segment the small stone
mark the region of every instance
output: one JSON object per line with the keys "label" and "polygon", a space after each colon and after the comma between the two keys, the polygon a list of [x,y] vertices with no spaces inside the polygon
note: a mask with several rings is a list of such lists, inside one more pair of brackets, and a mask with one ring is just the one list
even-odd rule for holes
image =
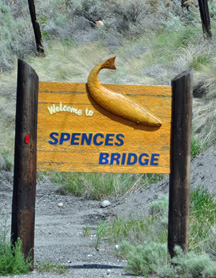
{"label": "small stone", "polygon": [[104,208],[110,206],[111,204],[112,203],[108,200],[105,200],[101,202],[100,207]]}
{"label": "small stone", "polygon": [[61,201],[59,204],[58,202],[58,207],[63,207],[63,203]]}

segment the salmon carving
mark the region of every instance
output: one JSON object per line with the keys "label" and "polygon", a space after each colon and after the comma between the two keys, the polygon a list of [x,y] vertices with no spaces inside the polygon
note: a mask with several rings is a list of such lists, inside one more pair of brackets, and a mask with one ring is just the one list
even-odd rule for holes
{"label": "salmon carving", "polygon": [[120,93],[113,92],[101,84],[98,79],[98,74],[100,70],[105,68],[108,69],[116,69],[115,65],[115,61],[116,57],[112,57],[101,64],[99,64],[93,68],[89,75],[87,84],[90,96],[93,98],[96,103],[106,110],[116,115],[124,118],[133,122],[142,124],[146,126],[156,127],[160,127],[162,124],[160,120],[149,112],[147,109],[134,102],[128,97]]}

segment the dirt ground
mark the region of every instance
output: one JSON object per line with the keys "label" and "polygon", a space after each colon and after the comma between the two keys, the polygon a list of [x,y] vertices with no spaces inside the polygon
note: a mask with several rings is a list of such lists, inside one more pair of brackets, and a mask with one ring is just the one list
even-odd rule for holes
{"label": "dirt ground", "polygon": [[[131,216],[139,217],[143,216],[147,212],[149,204],[161,194],[168,194],[169,188],[168,178],[144,189],[132,192],[124,197],[115,200],[111,200],[111,205],[105,208],[100,207],[101,202],[89,200],[72,196],[58,194],[58,188],[48,181],[38,182],[37,186],[36,205],[35,246],[35,264],[46,260],[67,266],[67,270],[65,274],[61,274],[48,273],[42,274],[35,271],[28,275],[12,276],[13,277],[38,277],[51,277],[96,278],[110,277],[113,278],[122,277],[133,278],[125,269],[127,262],[119,259],[115,255],[115,247],[105,242],[96,250],[94,246],[95,236],[93,231],[89,237],[84,237],[83,232],[87,224],[90,230],[95,230],[100,221],[114,217],[127,217]],[[216,146],[214,146],[193,161],[191,169],[191,188],[202,185],[208,188],[214,195],[216,192]],[[0,172],[0,215],[8,215],[8,229],[10,229],[13,179],[11,172]]]}

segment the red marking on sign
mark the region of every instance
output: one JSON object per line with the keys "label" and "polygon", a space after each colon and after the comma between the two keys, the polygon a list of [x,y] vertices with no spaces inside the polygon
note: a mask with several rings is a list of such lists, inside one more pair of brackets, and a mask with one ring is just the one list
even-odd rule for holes
{"label": "red marking on sign", "polygon": [[27,134],[25,136],[25,143],[27,143],[28,144],[30,140],[30,136],[31,135]]}

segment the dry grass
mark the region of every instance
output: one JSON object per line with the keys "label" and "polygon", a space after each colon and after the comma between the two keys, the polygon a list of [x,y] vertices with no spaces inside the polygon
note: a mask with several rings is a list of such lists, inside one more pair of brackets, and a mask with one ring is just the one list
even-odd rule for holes
{"label": "dry grass", "polygon": [[[30,40],[26,40],[26,49],[21,47],[26,39],[22,35],[19,41],[13,43],[18,47],[15,55],[26,56],[25,60],[35,69],[39,76],[40,81],[79,82],[86,82],[90,71],[95,65],[113,56],[117,56],[116,63],[117,71],[104,70],[99,75],[101,83],[131,84],[144,85],[170,85],[173,78],[178,74],[189,67],[194,67],[194,85],[201,84],[205,94],[203,98],[194,100],[193,119],[193,128],[196,138],[205,149],[215,143],[216,132],[215,121],[216,117],[215,113],[216,85],[216,61],[215,56],[216,46],[214,26],[212,22],[213,38],[210,42],[203,39],[199,16],[196,9],[188,13],[181,11],[180,1],[165,1],[155,0],[153,6],[147,1],[142,2],[138,1],[124,0],[99,2],[92,0],[73,1],[72,9],[65,9],[65,1],[61,0],[57,1],[42,2],[38,0],[36,4],[38,18],[41,24],[47,56],[43,57],[32,56],[27,58],[26,53],[32,53],[32,45]],[[0,109],[0,126],[2,134],[6,134],[6,143],[1,140],[0,151],[3,145],[11,150],[13,145],[11,138],[14,128],[16,84],[16,69],[11,72],[0,75]],[[29,17],[26,21],[26,5],[18,1],[11,7],[12,14],[19,25],[20,31],[25,25],[29,33],[30,24]],[[102,16],[105,23],[103,28],[90,28],[89,24],[79,25],[84,15],[84,11],[95,17]],[[10,61],[10,67],[16,67],[16,62],[13,57]],[[211,1],[211,11],[215,9],[216,5]],[[6,33],[8,26],[4,24]],[[126,24],[124,28],[120,27],[124,23]]]}

